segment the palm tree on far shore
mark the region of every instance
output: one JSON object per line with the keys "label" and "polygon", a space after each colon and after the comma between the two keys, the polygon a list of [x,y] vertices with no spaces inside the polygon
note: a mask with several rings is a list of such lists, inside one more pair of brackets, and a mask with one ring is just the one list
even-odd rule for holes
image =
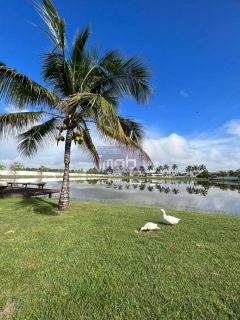
{"label": "palm tree on far shore", "polygon": [[199,166],[195,165],[193,166],[192,167],[192,171],[194,176],[196,176],[198,174],[199,170]]}
{"label": "palm tree on far shore", "polygon": [[163,172],[163,167],[164,166],[160,165],[156,168],[156,173],[161,173],[162,170]]}
{"label": "palm tree on far shore", "polygon": [[141,172],[142,176],[145,172],[146,171],[144,166],[142,164],[139,168],[139,171]]}
{"label": "palm tree on far shore", "polygon": [[177,164],[173,164],[172,167],[173,172],[174,170],[174,174],[175,176],[175,172],[178,167],[178,165]]}
{"label": "palm tree on far shore", "polygon": [[[169,165],[165,164],[163,166],[163,170],[168,171],[169,169]],[[165,173],[166,175],[166,172]]]}
{"label": "palm tree on far shore", "polygon": [[150,164],[147,169],[149,172],[150,174],[150,171],[154,170],[153,169],[153,165],[151,164]]}
{"label": "palm tree on far shore", "polygon": [[201,172],[207,169],[205,165],[204,164],[200,164],[202,165],[199,165],[199,171]]}
{"label": "palm tree on far shore", "polygon": [[64,157],[64,172],[59,202],[59,209],[67,209],[69,205],[69,170],[72,144],[75,143],[80,149],[89,153],[97,166],[99,162],[99,158],[97,150],[93,143],[91,131],[93,126],[101,137],[127,147],[139,150],[144,159],[150,161],[148,155],[143,151],[141,144],[144,133],[141,125],[134,121],[119,115],[118,108],[121,98],[130,97],[140,104],[144,103],[150,98],[151,88],[149,83],[150,75],[148,67],[136,56],[127,58],[117,50],[109,51],[101,55],[94,49],[89,49],[86,45],[92,31],[87,27],[77,34],[71,48],[67,50],[65,27],[65,21],[59,17],[58,13],[50,0],[42,0],[37,7],[47,27],[47,33],[53,45],[51,50],[43,56],[42,67],[43,80],[46,86],[42,86],[18,71],[0,62],[0,98],[20,109],[30,108],[30,111],[5,114],[0,114],[0,133],[5,137],[10,135],[15,136],[20,133],[18,148],[22,155],[30,157],[40,148],[55,138],[58,143],[64,142],[65,146]]}
{"label": "palm tree on far shore", "polygon": [[193,167],[190,165],[188,165],[185,170],[186,172],[189,176],[190,178],[191,175],[192,170],[193,172]]}

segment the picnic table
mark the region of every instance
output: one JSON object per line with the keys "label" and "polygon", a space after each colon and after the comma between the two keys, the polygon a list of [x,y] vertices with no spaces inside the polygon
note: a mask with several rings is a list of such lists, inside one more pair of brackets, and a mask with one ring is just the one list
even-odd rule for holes
{"label": "picnic table", "polygon": [[39,183],[23,182],[7,182],[7,185],[12,188],[14,186],[22,185],[22,187],[23,185],[26,189],[28,185],[34,185],[38,186],[39,189],[43,189],[43,187],[47,184],[44,182]]}
{"label": "picnic table", "polygon": [[58,193],[61,191],[57,189],[49,189],[31,188],[27,188],[20,186],[22,187],[18,187],[10,188],[0,189],[0,200],[1,198],[10,197],[14,198],[17,197],[26,197],[43,196],[48,195],[50,199],[52,196],[52,194]]}

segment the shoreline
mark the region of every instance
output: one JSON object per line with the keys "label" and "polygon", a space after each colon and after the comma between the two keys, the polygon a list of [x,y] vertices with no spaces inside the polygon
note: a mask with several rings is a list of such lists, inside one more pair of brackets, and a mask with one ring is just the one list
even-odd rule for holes
{"label": "shoreline", "polygon": [[[113,179],[111,178],[118,179],[126,179],[128,180],[133,179],[140,180],[138,179],[145,180],[153,179],[162,180],[189,180],[204,181],[208,181],[209,180],[200,178],[192,177],[184,177],[176,176],[178,177],[158,176],[146,176],[148,177],[142,176],[134,176],[114,175],[98,175],[88,174],[84,175],[80,174],[82,175],[77,175],[71,176],[70,174],[70,179],[73,178],[87,178],[104,179],[102,178],[109,179]],[[40,179],[45,178],[62,178],[62,176],[60,175],[0,175],[0,179],[17,179],[32,178],[36,178]]]}

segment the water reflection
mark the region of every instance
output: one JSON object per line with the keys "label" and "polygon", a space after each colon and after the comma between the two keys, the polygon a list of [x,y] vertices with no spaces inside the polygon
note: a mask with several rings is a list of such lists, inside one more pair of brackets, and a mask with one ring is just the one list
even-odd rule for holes
{"label": "water reflection", "polygon": [[194,181],[188,180],[157,180],[151,179],[147,180],[133,179],[118,179],[114,180],[99,180],[99,183],[112,191],[107,194],[98,195],[102,201],[104,197],[112,202],[129,204],[130,203],[134,204],[173,207],[179,209],[185,209],[220,212],[231,213],[240,215],[240,199],[239,195],[240,191],[240,185],[232,185],[224,184]]}
{"label": "water reflection", "polygon": [[[80,179],[71,179],[70,193],[72,198],[83,200],[94,200],[114,203],[118,204],[161,207],[181,209],[185,210],[212,211],[218,211],[240,215],[240,185],[234,184],[230,185],[225,183],[214,183],[193,181],[189,180],[149,179],[126,178],[122,179],[94,178],[82,178]],[[26,178],[24,179],[16,179],[16,182],[47,182],[46,188],[56,188],[60,189],[61,185],[61,178],[46,178],[40,179]]]}
{"label": "water reflection", "polygon": [[[165,180],[160,183],[149,180],[142,181],[134,179],[132,181],[125,179],[120,179],[116,181],[104,179],[99,179],[99,183],[105,184],[107,188],[111,188],[120,190],[127,189],[127,190],[132,189],[142,191],[146,191],[151,192],[155,190],[161,193],[177,195],[181,192],[187,191],[186,192],[191,195],[196,195],[207,196],[208,192],[211,187],[216,187],[222,190],[228,190],[237,191],[240,193],[240,185],[213,184],[207,183],[209,182],[183,181]],[[185,188],[179,188],[180,184],[185,184]],[[93,182],[87,181],[88,184],[93,184]],[[172,185],[178,185],[173,187]]]}

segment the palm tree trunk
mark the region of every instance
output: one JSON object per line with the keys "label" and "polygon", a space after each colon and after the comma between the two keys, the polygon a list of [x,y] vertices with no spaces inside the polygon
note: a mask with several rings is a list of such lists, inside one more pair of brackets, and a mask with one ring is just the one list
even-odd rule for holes
{"label": "palm tree trunk", "polygon": [[61,210],[65,210],[68,208],[69,204],[69,170],[71,151],[71,147],[73,131],[72,129],[68,129],[67,131],[65,145],[64,161],[64,165],[65,165],[63,178],[61,191],[59,199],[59,203],[58,203],[60,211]]}

